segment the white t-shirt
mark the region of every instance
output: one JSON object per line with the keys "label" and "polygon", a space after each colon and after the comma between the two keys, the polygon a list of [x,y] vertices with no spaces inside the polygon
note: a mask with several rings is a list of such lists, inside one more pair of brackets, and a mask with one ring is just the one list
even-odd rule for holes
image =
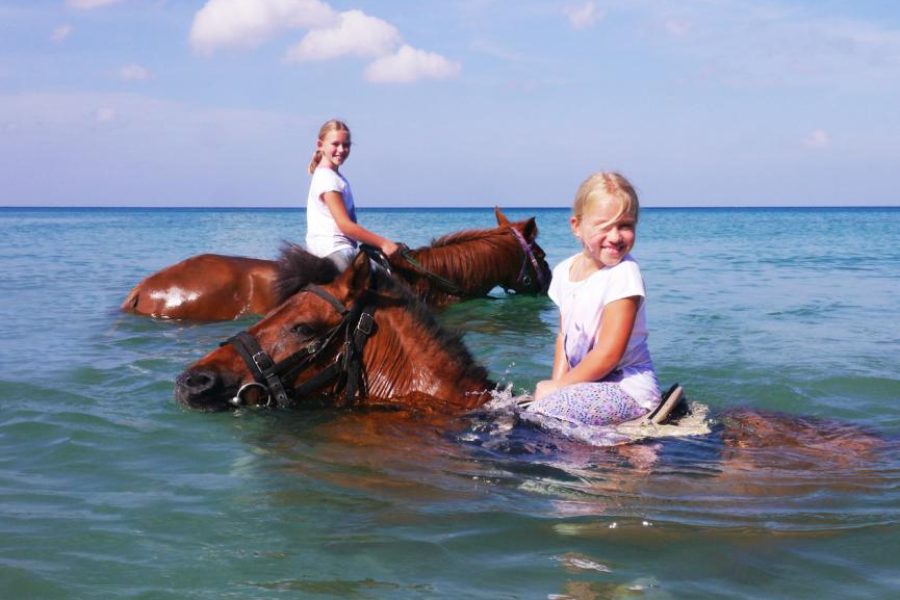
{"label": "white t-shirt", "polygon": [[620,381],[623,390],[644,407],[650,409],[660,402],[660,393],[647,342],[648,335],[646,322],[645,303],[646,293],[639,266],[629,253],[618,265],[601,269],[582,281],[571,281],[570,269],[578,253],[555,266],[548,295],[560,307],[565,355],[570,368],[576,366],[594,346],[600,335],[600,326],[604,307],[612,301],[639,295],[641,299],[633,330],[622,358],[612,373],[604,377],[602,381]]}
{"label": "white t-shirt", "polygon": [[312,175],[308,194],[306,211],[307,221],[306,246],[309,251],[317,256],[324,257],[338,250],[354,249],[357,245],[356,241],[342,233],[338,227],[327,205],[322,198],[324,193],[333,191],[341,193],[346,210],[352,221],[356,222],[355,206],[351,189],[349,182],[337,172],[327,168],[316,168]]}

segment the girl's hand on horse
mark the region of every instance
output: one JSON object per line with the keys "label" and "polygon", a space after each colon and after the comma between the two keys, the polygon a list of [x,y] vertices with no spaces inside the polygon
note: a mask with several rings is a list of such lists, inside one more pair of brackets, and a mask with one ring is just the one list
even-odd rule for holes
{"label": "girl's hand on horse", "polygon": [[533,400],[538,401],[553,393],[562,387],[559,382],[552,380],[541,380],[536,386]]}
{"label": "girl's hand on horse", "polygon": [[400,250],[401,246],[393,241],[388,240],[384,240],[380,247],[381,252],[387,257],[390,258],[392,257]]}

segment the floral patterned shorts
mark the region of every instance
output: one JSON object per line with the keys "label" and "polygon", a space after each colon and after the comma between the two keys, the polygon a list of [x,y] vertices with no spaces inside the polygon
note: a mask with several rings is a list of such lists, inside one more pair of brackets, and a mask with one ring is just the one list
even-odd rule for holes
{"label": "floral patterned shorts", "polygon": [[529,405],[527,410],[573,423],[597,426],[613,425],[640,417],[649,412],[623,390],[618,382],[586,382],[567,386]]}

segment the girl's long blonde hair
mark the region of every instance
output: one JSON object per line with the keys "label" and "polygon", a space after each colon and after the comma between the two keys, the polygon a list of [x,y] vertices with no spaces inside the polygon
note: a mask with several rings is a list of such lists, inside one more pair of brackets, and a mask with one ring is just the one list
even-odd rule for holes
{"label": "girl's long blonde hair", "polygon": [[588,177],[578,188],[573,205],[572,212],[574,218],[580,220],[586,208],[593,202],[602,198],[611,198],[617,200],[621,206],[614,220],[618,219],[624,215],[632,216],[637,222],[639,214],[639,202],[637,193],[631,183],[622,175],[616,172],[598,172]]}
{"label": "girl's long blonde hair", "polygon": [[[336,119],[330,119],[321,126],[318,136],[318,141],[322,141],[329,132],[334,131],[345,131],[350,135],[350,129],[343,121]],[[322,157],[322,153],[317,147],[313,154],[312,159],[308,167],[308,173],[312,175]]]}

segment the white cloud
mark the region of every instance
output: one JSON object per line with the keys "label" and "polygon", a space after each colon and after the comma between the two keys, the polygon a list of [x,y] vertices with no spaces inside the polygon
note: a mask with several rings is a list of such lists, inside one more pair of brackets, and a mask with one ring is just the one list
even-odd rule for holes
{"label": "white cloud", "polygon": [[378,18],[369,16],[358,10],[341,13],[339,23],[335,27],[310,31],[302,40],[287,51],[285,58],[288,62],[297,62],[327,60],[349,55],[368,57],[386,55],[400,45],[402,39],[396,27]]}
{"label": "white cloud", "polygon": [[194,16],[190,34],[190,42],[196,52],[207,54],[224,47],[253,47],[289,29],[304,28],[309,30],[301,40],[286,51],[285,62],[301,62],[331,60],[346,56],[377,58],[366,70],[364,76],[366,80],[379,83],[407,83],[422,78],[434,78],[441,79],[456,76],[461,70],[460,64],[451,61],[438,54],[416,49],[404,44],[398,29],[390,23],[356,9],[339,13],[320,0],[209,0]]}
{"label": "white cloud", "polygon": [[822,148],[827,147],[830,143],[830,137],[823,129],[817,129],[810,132],[804,139],[804,145],[810,148]]}
{"label": "white cloud", "polygon": [[122,0],[66,0],[66,5],[77,9],[88,10],[114,4],[119,2]]}
{"label": "white cloud", "polygon": [[592,26],[598,21],[602,19],[604,15],[604,11],[598,11],[595,2],[591,1],[575,6],[568,6],[563,10],[573,28],[577,30],[588,28]]}
{"label": "white cloud", "polygon": [[51,35],[50,40],[55,43],[60,43],[64,41],[71,33],[73,31],[73,27],[69,24],[65,24],[59,26],[55,28]]}
{"label": "white cloud", "polygon": [[365,80],[376,83],[409,83],[421,78],[447,79],[457,76],[461,70],[461,64],[450,61],[441,55],[413,48],[404,44],[396,53],[378,59],[367,67],[364,74]]}
{"label": "white cloud", "polygon": [[150,79],[152,76],[151,72],[145,67],[133,63],[123,66],[119,71],[119,77],[124,81],[144,81]]}
{"label": "white cloud", "polygon": [[234,47],[253,47],[288,29],[311,27],[328,27],[338,20],[338,14],[327,4],[318,0],[209,0],[195,15],[190,30],[190,43],[197,52],[208,55],[221,48]]}

